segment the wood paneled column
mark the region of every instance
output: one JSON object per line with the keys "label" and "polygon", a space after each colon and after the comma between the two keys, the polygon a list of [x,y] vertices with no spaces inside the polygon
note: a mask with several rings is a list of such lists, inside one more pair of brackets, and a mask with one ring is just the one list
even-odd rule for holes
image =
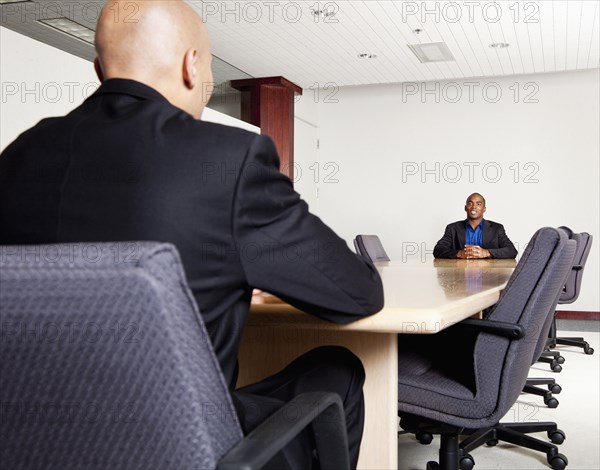
{"label": "wood paneled column", "polygon": [[281,171],[294,181],[294,112],[295,94],[302,95],[302,88],[282,77],[267,77],[262,78],[235,80],[231,82],[231,87],[242,92],[241,103],[241,116],[242,120],[261,128],[261,133],[270,136],[275,144],[281,160]]}

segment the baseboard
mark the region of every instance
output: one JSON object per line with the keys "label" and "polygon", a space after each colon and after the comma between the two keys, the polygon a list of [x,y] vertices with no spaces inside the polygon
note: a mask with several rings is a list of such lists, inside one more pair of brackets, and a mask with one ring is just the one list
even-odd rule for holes
{"label": "baseboard", "polygon": [[600,312],[576,311],[557,311],[555,317],[556,319],[567,320],[581,320],[596,321],[600,321]]}

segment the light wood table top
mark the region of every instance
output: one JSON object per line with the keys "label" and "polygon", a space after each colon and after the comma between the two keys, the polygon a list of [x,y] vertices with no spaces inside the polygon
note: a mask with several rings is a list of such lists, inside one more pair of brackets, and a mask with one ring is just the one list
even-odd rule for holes
{"label": "light wood table top", "polygon": [[383,309],[377,314],[346,325],[333,324],[306,314],[274,298],[265,298],[266,303],[252,306],[249,321],[251,325],[258,326],[294,325],[294,327],[356,331],[410,333],[436,333],[442,329],[494,304],[498,299],[512,272],[516,263],[512,260],[435,260],[428,263],[406,263],[398,262],[378,263],[377,268],[382,278],[384,288],[385,304]]}

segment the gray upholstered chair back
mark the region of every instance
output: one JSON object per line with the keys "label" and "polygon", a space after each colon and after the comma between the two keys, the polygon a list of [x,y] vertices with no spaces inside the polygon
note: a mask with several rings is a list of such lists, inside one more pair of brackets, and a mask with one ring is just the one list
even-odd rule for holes
{"label": "gray upholstered chair back", "polygon": [[564,289],[558,301],[559,304],[569,304],[576,301],[580,292],[583,275],[583,271],[592,246],[593,236],[585,232],[575,233],[567,227],[559,227],[566,231],[570,238],[577,242],[577,248],[573,264],[573,268],[566,280]]}
{"label": "gray upholstered chair back", "polygon": [[[552,228],[542,228],[534,234],[500,297],[499,301],[488,313],[486,320],[518,324],[524,329],[525,338],[514,339],[490,333],[478,332],[475,339],[459,326],[448,331],[450,343],[458,346],[474,341],[472,364],[446,360],[445,368],[436,368],[419,377],[403,377],[399,388],[402,398],[399,402],[399,411],[471,429],[482,428],[496,424],[516,401],[525,384],[535,348],[539,340],[548,315],[553,314],[559,292],[570,269],[575,251],[574,242],[570,242],[562,231]],[[422,387],[423,382],[427,382],[428,390]],[[409,388],[414,381],[414,389]],[[429,403],[423,408],[422,403]]]}
{"label": "gray upholstered chair back", "polygon": [[0,247],[0,306],[2,331],[0,361],[0,454],[4,468],[117,469],[169,469],[214,468],[217,462],[243,435],[200,315],[187,285],[178,254],[172,245],[152,243],[92,244]]}
{"label": "gray upholstered chair back", "polygon": [[536,347],[548,333],[548,318],[553,316],[560,290],[571,267],[575,250],[575,244],[569,241],[563,232],[553,228],[542,228],[536,232],[529,243],[498,302],[486,318],[490,320],[509,322],[521,325],[526,332],[525,338],[518,340],[512,340],[484,333],[480,334],[475,345],[475,364],[478,383],[477,393],[489,397],[489,410],[497,415],[498,420],[503,416],[517,399],[526,381]]}
{"label": "gray upholstered chair back", "polygon": [[381,242],[377,235],[357,235],[354,241],[354,244],[358,254],[366,258],[372,262],[388,262],[390,259],[385,251]]}
{"label": "gray upholstered chair back", "polygon": [[542,334],[535,349],[532,360],[532,364],[536,362],[547,346],[549,333],[555,320],[555,309],[557,304],[574,302],[579,295],[583,269],[591,247],[592,237],[586,233],[573,233],[571,229],[563,226],[558,229],[565,232],[568,238],[576,243],[576,248],[571,271],[570,270],[565,281],[565,286],[558,292],[556,301],[551,308],[551,312],[542,328]]}

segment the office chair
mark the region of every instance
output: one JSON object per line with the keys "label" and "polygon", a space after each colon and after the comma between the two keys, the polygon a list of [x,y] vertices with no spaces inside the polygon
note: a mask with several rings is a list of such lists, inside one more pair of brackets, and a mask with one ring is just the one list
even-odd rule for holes
{"label": "office chair", "polygon": [[[349,468],[345,421],[339,396],[320,392],[299,395],[244,438],[227,388],[202,319],[187,284],[177,251],[172,245],[147,242],[125,244],[76,244],[0,247],[0,306],[2,330],[0,374],[0,452],[3,468],[168,469],[257,469],[269,461],[279,450],[305,427],[312,426],[322,468]],[[325,410],[327,419],[317,419]]]}
{"label": "office chair", "polygon": [[390,259],[385,251],[381,242],[377,235],[357,235],[354,240],[354,245],[357,253],[372,262],[389,262]]}
{"label": "office chair", "polygon": [[[415,434],[422,443],[431,442],[432,434],[441,434],[440,462],[428,462],[427,469],[470,470],[475,462],[469,452],[486,443],[492,445],[501,440],[546,453],[548,463],[556,470],[564,469],[569,462],[555,445],[563,442],[565,435],[554,423],[498,423],[516,401],[525,384],[536,346],[541,335],[545,338],[549,331],[543,331],[550,313],[571,267],[576,245],[562,232],[553,228],[542,228],[534,234],[498,301],[484,320],[468,319],[421,342],[413,341],[409,349],[403,350],[402,336],[399,337],[399,397],[398,408],[402,429]],[[527,435],[527,433],[545,431],[553,443],[545,442]],[[454,354],[440,354],[435,352],[450,350]],[[437,343],[436,351],[432,350],[430,342]],[[468,435],[463,441],[459,442],[460,435]]]}
{"label": "office chair", "polygon": [[[562,226],[558,228],[564,230],[570,238],[577,242],[577,251],[575,257],[574,264],[570,276],[567,278],[565,286],[558,302],[560,304],[572,303],[578,298],[583,274],[583,269],[590,251],[593,237],[587,233],[574,233],[567,227]],[[540,355],[538,361],[550,364],[550,368],[555,372],[560,372],[565,359],[558,350],[554,350],[557,344],[561,344],[582,347],[585,353],[591,355],[594,351],[582,337],[570,337],[556,338],[556,321],[553,320],[545,350]]]}
{"label": "office chair", "polygon": [[[577,249],[572,270],[567,278],[564,289],[558,301],[559,304],[570,304],[575,302],[580,294],[583,271],[592,246],[593,236],[586,232],[574,233],[569,227],[559,227],[568,233],[569,238],[576,240],[577,244]],[[556,337],[556,323],[554,319],[550,332],[549,339],[549,347],[554,348],[557,344],[573,346],[582,348],[585,354],[590,355],[594,353],[594,349],[581,337]]]}
{"label": "office chair", "polygon": [[[587,233],[575,233],[567,227],[562,226],[558,228],[563,230],[569,238],[576,242],[577,246],[572,269],[568,276],[564,287],[560,293],[557,302],[559,304],[575,302],[579,295],[583,271],[591,246],[593,237]],[[553,378],[529,378],[523,391],[532,394],[542,396],[546,405],[551,408],[557,407],[559,403],[552,395],[560,393],[562,389]],[[562,344],[583,347],[585,354],[593,354],[594,350],[583,338],[557,338],[555,314],[550,316],[551,324],[548,337],[544,343],[544,348],[554,348],[558,344]],[[537,350],[538,357],[537,361],[549,363],[555,372],[560,372],[563,368],[559,365],[565,362],[557,351],[547,351]],[[547,389],[537,387],[541,385],[546,385]]]}

